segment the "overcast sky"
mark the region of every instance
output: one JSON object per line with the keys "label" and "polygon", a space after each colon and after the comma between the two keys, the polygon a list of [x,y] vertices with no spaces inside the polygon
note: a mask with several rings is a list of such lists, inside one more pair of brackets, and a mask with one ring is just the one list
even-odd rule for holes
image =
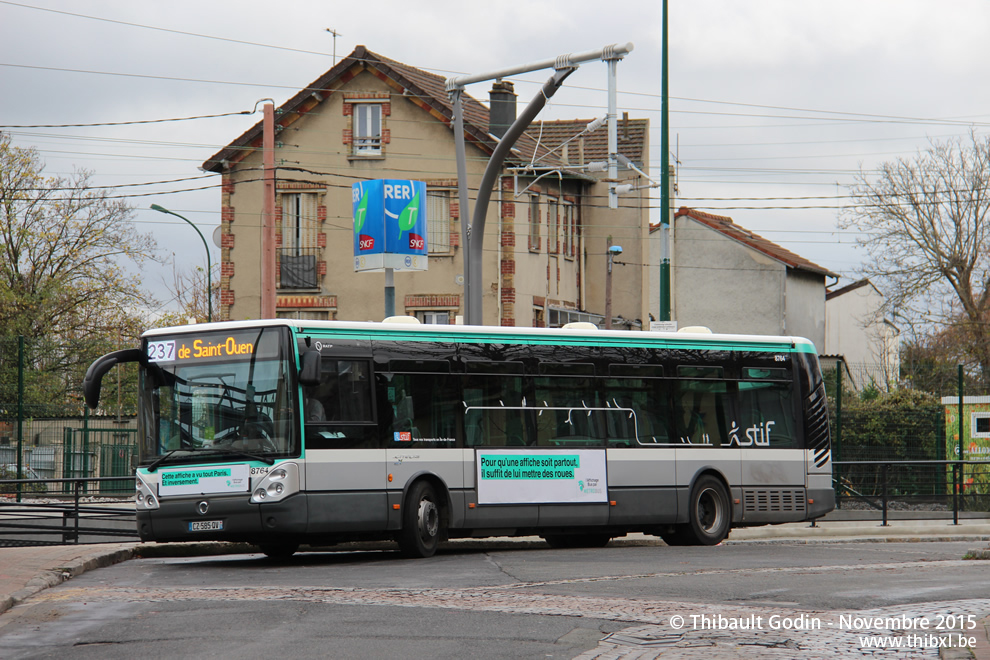
{"label": "overcast sky", "polygon": [[[257,100],[270,97],[280,104],[332,66],[335,30],[338,59],[360,44],[385,56],[443,75],[484,72],[631,41],[636,49],[618,66],[619,111],[651,120],[651,170],[660,172],[660,0],[616,3],[532,0],[518,5],[462,0],[350,2],[226,0],[153,2],[136,0],[0,0],[0,130],[10,131],[16,146],[37,147],[51,174],[90,169],[97,185],[117,186],[131,195],[139,228],[154,234],[165,254],[176,254],[180,269],[204,264],[205,253],[191,229],[176,219],[147,210],[153,202],[187,216],[209,239],[220,218],[219,177],[202,175],[197,166],[260,118],[243,116],[151,124],[78,128],[6,128],[15,125],[103,123],[201,116],[252,110]],[[843,276],[840,284],[854,281],[861,258],[853,232],[838,231],[837,219],[855,173],[923,150],[930,141],[986,133],[990,124],[990,87],[986,70],[990,57],[990,3],[983,0],[669,0],[670,146],[679,160],[677,204],[727,215],[743,226]],[[585,63],[555,96],[542,119],[592,118],[606,113],[605,64]],[[521,101],[530,99],[549,72],[522,76],[516,82]],[[156,266],[145,270],[145,283],[161,294],[164,271]],[[488,83],[468,88],[474,97],[487,100]],[[189,177],[204,178],[153,185],[134,185]]]}

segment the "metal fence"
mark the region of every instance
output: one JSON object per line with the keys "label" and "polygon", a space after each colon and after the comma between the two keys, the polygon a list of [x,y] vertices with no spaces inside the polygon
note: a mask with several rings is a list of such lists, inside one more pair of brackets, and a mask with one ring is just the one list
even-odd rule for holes
{"label": "metal fence", "polygon": [[[41,479],[0,480],[0,546],[54,545],[130,541],[138,541],[135,510],[131,495],[134,491],[134,477],[109,478]],[[115,497],[86,495],[107,490],[116,490],[126,494]]]}
{"label": "metal fence", "polygon": [[832,463],[837,509],[858,509],[881,513],[883,525],[887,524],[889,514],[894,511],[911,511],[918,517],[946,517],[950,511],[955,524],[963,512],[990,513],[990,461],[962,461],[925,460],[921,461],[844,461]]}

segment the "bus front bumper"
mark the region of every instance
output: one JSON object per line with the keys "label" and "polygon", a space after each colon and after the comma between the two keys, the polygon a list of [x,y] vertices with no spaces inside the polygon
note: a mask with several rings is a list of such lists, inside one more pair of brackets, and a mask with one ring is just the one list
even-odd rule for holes
{"label": "bus front bumper", "polygon": [[239,541],[257,543],[305,534],[308,519],[307,498],[298,493],[278,502],[252,503],[247,496],[206,496],[160,500],[160,509],[137,511],[138,534],[143,541],[173,542],[186,541]]}

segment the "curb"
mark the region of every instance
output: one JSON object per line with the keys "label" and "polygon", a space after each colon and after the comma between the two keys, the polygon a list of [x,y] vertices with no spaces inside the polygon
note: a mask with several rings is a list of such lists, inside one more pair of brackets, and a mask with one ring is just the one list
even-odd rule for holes
{"label": "curb", "polygon": [[74,560],[65,566],[43,570],[28,581],[25,587],[7,596],[0,599],[0,613],[4,612],[21,602],[43,590],[54,586],[89,571],[108,566],[130,559],[134,554],[134,547],[128,548],[116,548],[111,551],[101,551]]}

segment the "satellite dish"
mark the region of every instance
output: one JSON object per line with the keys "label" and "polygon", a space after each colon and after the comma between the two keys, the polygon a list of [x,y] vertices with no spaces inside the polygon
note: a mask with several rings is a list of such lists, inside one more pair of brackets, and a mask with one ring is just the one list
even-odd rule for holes
{"label": "satellite dish", "polygon": [[214,229],[212,236],[213,241],[216,247],[221,248],[222,246],[221,242],[221,238],[222,234],[220,225]]}
{"label": "satellite dish", "polygon": [[455,284],[461,287],[464,283],[464,276],[460,274],[459,274],[455,276]]}

